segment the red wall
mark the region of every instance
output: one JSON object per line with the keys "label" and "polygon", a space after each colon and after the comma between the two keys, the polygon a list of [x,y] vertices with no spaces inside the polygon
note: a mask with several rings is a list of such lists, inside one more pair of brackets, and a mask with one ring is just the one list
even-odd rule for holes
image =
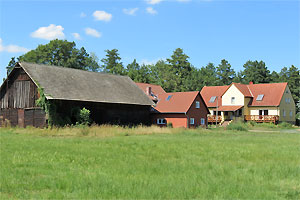
{"label": "red wall", "polygon": [[[190,125],[189,123],[189,127],[194,127],[201,126],[201,118],[204,118],[205,120],[205,127],[207,124],[207,117],[208,111],[205,104],[203,100],[200,96],[201,95],[197,95],[197,96],[194,101],[187,113],[187,114],[189,118],[194,118],[194,125]],[[199,101],[200,103],[200,108],[196,108],[196,101]]]}
{"label": "red wall", "polygon": [[[174,114],[176,113],[172,114],[171,113],[169,114],[153,114],[152,121],[153,124],[157,124],[157,119],[162,118],[166,119],[167,123],[172,123],[172,124],[174,128],[183,127],[187,128],[187,116],[186,118],[185,114],[180,113]],[[157,125],[160,126],[166,126],[166,124],[164,125]]]}

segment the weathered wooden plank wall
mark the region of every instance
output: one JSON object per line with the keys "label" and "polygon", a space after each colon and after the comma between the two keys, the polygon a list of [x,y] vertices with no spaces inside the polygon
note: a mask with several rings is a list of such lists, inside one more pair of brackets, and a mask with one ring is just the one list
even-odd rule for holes
{"label": "weathered wooden plank wall", "polygon": [[34,83],[22,69],[21,69],[14,71],[14,72],[8,82],[8,85],[5,84],[0,93],[0,108],[29,108],[36,107],[35,103],[38,95],[37,94],[37,89]]}
{"label": "weathered wooden plank wall", "polygon": [[46,116],[45,112],[36,106],[36,101],[38,97],[38,91],[36,86],[34,83],[21,67],[12,71],[12,73],[9,78],[8,83],[6,82],[1,89],[0,94],[0,127],[4,124],[5,120],[8,120],[12,126],[17,126],[24,127],[29,126],[42,127],[46,126]]}

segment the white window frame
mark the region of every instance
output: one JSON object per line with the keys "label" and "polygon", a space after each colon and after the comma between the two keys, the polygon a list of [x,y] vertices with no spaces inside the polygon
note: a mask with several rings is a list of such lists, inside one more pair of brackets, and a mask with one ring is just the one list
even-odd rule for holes
{"label": "white window frame", "polygon": [[231,104],[235,104],[235,97],[231,97]]}
{"label": "white window frame", "polygon": [[201,118],[201,125],[205,125],[205,119],[203,118]]}
{"label": "white window frame", "polygon": [[[166,124],[166,120],[164,118],[158,118],[157,120],[157,124],[163,125],[161,124]],[[165,120],[165,122],[163,121]]]}
{"label": "white window frame", "polygon": [[200,108],[200,102],[198,101],[196,101],[196,108]]}
{"label": "white window frame", "polygon": [[190,118],[190,125],[194,125],[195,123],[195,122],[194,118]]}

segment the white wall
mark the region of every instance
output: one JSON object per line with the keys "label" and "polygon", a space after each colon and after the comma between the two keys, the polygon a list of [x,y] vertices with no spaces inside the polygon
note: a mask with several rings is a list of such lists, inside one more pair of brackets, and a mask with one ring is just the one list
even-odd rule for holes
{"label": "white wall", "polygon": [[[231,86],[222,97],[222,106],[235,105],[239,105],[244,106],[244,95],[234,86],[236,85],[231,85]],[[235,97],[235,102],[233,105],[231,102],[231,98],[234,97]]]}
{"label": "white wall", "polygon": [[268,115],[279,115],[279,112],[277,107],[249,107],[250,113],[250,115],[259,115],[259,110],[268,110]]}

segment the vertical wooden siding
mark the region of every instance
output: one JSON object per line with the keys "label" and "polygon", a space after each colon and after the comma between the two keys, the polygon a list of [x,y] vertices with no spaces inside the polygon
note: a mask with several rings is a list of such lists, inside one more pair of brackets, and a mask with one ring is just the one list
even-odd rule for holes
{"label": "vertical wooden siding", "polygon": [[16,70],[8,81],[8,86],[6,82],[0,93],[0,108],[29,108],[36,107],[35,103],[37,96],[37,89],[34,83],[22,69]]}

